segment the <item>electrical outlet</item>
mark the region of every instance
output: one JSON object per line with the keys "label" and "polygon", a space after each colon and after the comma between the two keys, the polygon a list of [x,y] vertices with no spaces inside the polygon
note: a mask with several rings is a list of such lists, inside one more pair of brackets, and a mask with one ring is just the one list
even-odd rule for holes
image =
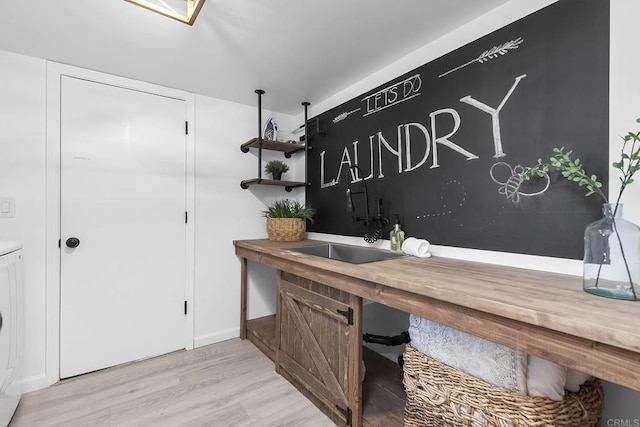
{"label": "electrical outlet", "polygon": [[11,218],[15,217],[15,198],[0,197],[0,218]]}

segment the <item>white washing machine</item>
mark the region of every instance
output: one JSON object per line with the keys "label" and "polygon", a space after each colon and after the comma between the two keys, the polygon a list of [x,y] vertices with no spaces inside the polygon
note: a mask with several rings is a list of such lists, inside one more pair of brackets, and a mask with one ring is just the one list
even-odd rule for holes
{"label": "white washing machine", "polygon": [[12,242],[0,241],[0,426],[5,427],[9,424],[21,397],[22,391],[18,382],[21,378],[23,355],[23,283],[24,279],[23,270],[23,258],[21,246]]}

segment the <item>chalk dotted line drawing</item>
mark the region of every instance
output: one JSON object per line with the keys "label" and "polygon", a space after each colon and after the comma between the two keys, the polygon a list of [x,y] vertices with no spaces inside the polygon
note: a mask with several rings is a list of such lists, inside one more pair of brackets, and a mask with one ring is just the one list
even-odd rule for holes
{"label": "chalk dotted line drawing", "polygon": [[[522,181],[521,177],[523,173],[530,169],[517,165],[514,167],[505,162],[496,162],[490,169],[490,173],[491,179],[500,186],[497,193],[505,195],[505,198],[516,204],[520,202],[520,197],[530,197],[540,195],[548,190],[550,183],[550,179],[548,175],[544,175],[545,185],[543,189],[536,192],[530,193],[521,192],[520,189]],[[509,178],[504,182],[497,179],[494,174],[495,169],[497,166],[506,167],[510,174]]]}
{"label": "chalk dotted line drawing", "polygon": [[345,119],[350,115],[356,112],[361,110],[361,108],[358,108],[351,111],[342,113],[337,116],[332,120],[334,124],[344,120]]}
{"label": "chalk dotted line drawing", "polygon": [[496,224],[500,222],[501,221],[499,221],[504,211],[505,206],[503,201],[498,212],[496,212],[492,219],[485,224],[484,226],[479,226],[479,230],[483,231],[493,227]]}
{"label": "chalk dotted line drawing", "polygon": [[[445,194],[445,187],[452,185],[457,185],[461,193],[461,198],[457,205],[452,207],[447,206],[447,204],[444,200],[444,196],[441,196],[440,199],[443,203],[442,207],[440,211],[431,213],[419,214],[416,217],[416,219],[421,220],[432,218],[442,217],[446,216],[451,215],[463,207],[466,201],[467,194],[462,183],[455,179],[449,181],[442,186],[441,190],[441,194]],[[460,223],[460,228],[464,225]]]}
{"label": "chalk dotted line drawing", "polygon": [[495,46],[490,49],[485,51],[480,55],[478,57],[444,73],[439,75],[440,78],[459,70],[472,64],[477,62],[481,64],[493,59],[503,56],[510,52],[510,51],[518,48],[523,42],[525,40],[519,37],[517,39],[509,41],[500,45]]}

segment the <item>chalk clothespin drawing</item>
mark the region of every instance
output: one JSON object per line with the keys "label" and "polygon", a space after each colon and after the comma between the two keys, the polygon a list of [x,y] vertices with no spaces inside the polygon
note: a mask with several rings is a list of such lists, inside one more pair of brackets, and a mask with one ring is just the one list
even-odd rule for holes
{"label": "chalk clothespin drawing", "polygon": [[524,40],[520,37],[516,38],[518,39],[511,40],[507,42],[500,45],[495,46],[490,49],[485,51],[480,55],[476,58],[468,62],[448,71],[444,73],[439,75],[440,78],[459,70],[472,64],[476,62],[481,64],[498,57],[506,55],[510,51],[518,48],[522,44]]}

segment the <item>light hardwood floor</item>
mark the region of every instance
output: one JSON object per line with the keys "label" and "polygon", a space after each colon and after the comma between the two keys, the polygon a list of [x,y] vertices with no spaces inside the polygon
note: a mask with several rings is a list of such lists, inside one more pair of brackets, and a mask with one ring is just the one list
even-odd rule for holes
{"label": "light hardwood floor", "polygon": [[154,358],[104,370],[63,381],[49,388],[25,394],[9,427],[88,426],[253,426],[288,426],[321,427],[334,425],[327,417],[283,378],[275,373],[273,363],[249,342],[235,339],[188,351],[181,351]]}

